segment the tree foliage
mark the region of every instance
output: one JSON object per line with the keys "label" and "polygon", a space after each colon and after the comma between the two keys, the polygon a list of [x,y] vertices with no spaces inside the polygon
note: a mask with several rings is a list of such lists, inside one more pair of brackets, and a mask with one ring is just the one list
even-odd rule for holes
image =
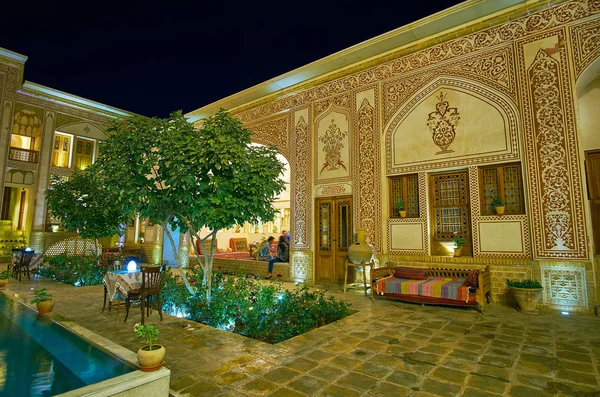
{"label": "tree foliage", "polygon": [[94,238],[97,256],[97,238],[124,234],[123,226],[128,219],[121,209],[114,205],[114,201],[107,192],[106,182],[97,171],[96,167],[92,166],[83,171],[75,171],[71,177],[67,180],[53,175],[50,188],[46,190],[46,195],[48,206],[53,215],[59,218],[65,230],[79,233],[83,239]]}
{"label": "tree foliage", "polygon": [[[198,130],[184,118],[181,112],[174,112],[166,119],[135,117],[126,121],[114,122],[108,130],[109,138],[101,143],[100,156],[97,162],[102,176],[109,180],[108,186],[124,212],[130,215],[139,214],[143,218],[151,218],[160,222],[175,250],[175,244],[167,224],[200,240],[199,232],[204,226],[212,231],[201,240],[213,238],[219,230],[233,225],[272,219],[276,213],[272,202],[283,189],[284,184],[282,179],[283,165],[278,161],[276,148],[251,146],[251,132],[225,110],[221,110],[205,120]],[[199,262],[205,274],[204,283],[211,284],[214,242]],[[182,275],[189,291],[193,293],[182,270]]]}

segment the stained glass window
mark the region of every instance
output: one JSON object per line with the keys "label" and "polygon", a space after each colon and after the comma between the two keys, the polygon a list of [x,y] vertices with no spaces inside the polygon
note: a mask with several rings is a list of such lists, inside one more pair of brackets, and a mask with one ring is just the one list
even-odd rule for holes
{"label": "stained glass window", "polygon": [[483,215],[491,215],[495,214],[495,209],[493,205],[494,198],[499,197],[502,201],[505,207],[505,214],[524,214],[523,189],[520,164],[505,164],[480,168],[481,200],[482,209],[481,210]]}
{"label": "stained glass window", "polygon": [[401,200],[404,202],[407,217],[419,217],[419,192],[418,177],[417,173],[412,175],[398,176],[390,178],[390,206],[390,213],[392,217],[399,217],[398,213],[393,206]]}

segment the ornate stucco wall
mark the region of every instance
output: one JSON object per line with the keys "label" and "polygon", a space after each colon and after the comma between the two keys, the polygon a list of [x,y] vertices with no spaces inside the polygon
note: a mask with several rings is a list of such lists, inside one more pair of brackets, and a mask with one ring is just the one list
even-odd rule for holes
{"label": "ornate stucco wall", "polygon": [[[586,147],[582,147],[582,132],[592,129],[597,117],[598,81],[582,90],[576,87],[577,80],[600,56],[600,2],[593,0],[570,0],[518,17],[478,31],[395,58],[367,64],[357,72],[316,83],[312,86],[237,112],[236,117],[260,131],[269,130],[269,142],[277,142],[290,158],[292,178],[292,249],[302,253],[302,269],[307,269],[306,258],[314,259],[314,197],[352,195],[354,204],[354,226],[366,228],[368,237],[381,258],[398,258],[436,263],[436,257],[432,257],[428,178],[434,172],[460,169],[467,171],[473,257],[469,263],[483,264],[491,260],[495,282],[495,295],[502,300],[505,292],[504,278],[513,275],[526,277],[525,273],[511,271],[526,263],[530,268],[528,275],[541,279],[545,286],[544,304],[549,307],[589,311],[596,302],[595,274],[590,243],[589,209],[584,195],[583,150],[600,147],[594,133],[584,132]],[[525,214],[497,216],[481,214],[479,166],[509,162],[521,164],[525,205]],[[419,217],[400,219],[390,217],[388,176],[417,173],[419,192]],[[453,125],[455,138],[449,145],[432,137],[432,133],[443,116]],[[335,134],[339,150],[335,154],[327,144]],[[308,281],[314,272],[314,262],[311,270],[302,270]],[[280,120],[277,128],[271,128],[274,120]],[[440,264],[449,259],[438,257]]]}

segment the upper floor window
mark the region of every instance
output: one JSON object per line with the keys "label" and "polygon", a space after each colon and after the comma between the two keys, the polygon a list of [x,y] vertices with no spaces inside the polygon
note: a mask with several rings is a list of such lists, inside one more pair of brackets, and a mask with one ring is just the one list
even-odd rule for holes
{"label": "upper floor window", "polygon": [[403,204],[407,217],[419,217],[419,197],[418,174],[413,174],[411,175],[396,176],[390,178],[390,212],[393,217],[399,217],[398,207]]}
{"label": "upper floor window", "polygon": [[53,147],[52,165],[58,167],[72,167],[79,170],[83,170],[92,164],[94,160],[95,141],[94,140],[77,137],[67,134],[56,132],[54,136]]}
{"label": "upper floor window", "polygon": [[516,163],[480,167],[480,187],[481,207],[482,215],[491,215],[495,214],[495,209],[493,203],[494,199],[499,197],[504,205],[506,214],[524,214],[523,187],[521,169],[520,164]]}

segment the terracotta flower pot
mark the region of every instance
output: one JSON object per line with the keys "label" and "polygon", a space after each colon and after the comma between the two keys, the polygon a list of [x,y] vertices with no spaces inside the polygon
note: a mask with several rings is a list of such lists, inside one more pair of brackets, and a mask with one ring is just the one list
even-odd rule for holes
{"label": "terracotta flower pot", "polygon": [[399,213],[401,218],[405,218],[406,216],[407,211],[405,210],[399,210]]}
{"label": "terracotta flower pot", "polygon": [[498,206],[496,207],[495,208],[496,214],[499,215],[503,215],[505,211],[505,206]]}
{"label": "terracotta flower pot", "polygon": [[457,247],[459,248],[454,248],[454,251],[453,256],[456,257],[460,257],[461,255],[461,253],[462,247]]}
{"label": "terracotta flower pot", "polygon": [[54,304],[54,300],[48,300],[44,301],[41,301],[36,303],[37,311],[38,309],[39,314],[44,314],[52,312]]}
{"label": "terracotta flower pot", "polygon": [[537,305],[541,297],[543,290],[542,288],[523,288],[509,287],[521,311],[528,312],[535,311]]}
{"label": "terracotta flower pot", "polygon": [[146,345],[138,350],[137,355],[140,370],[147,372],[157,370],[162,366],[164,357],[166,353],[166,349],[161,345],[153,345],[153,350],[148,350],[149,346]]}
{"label": "terracotta flower pot", "polygon": [[6,287],[8,283],[8,279],[0,279],[0,289],[2,289],[6,288]]}

